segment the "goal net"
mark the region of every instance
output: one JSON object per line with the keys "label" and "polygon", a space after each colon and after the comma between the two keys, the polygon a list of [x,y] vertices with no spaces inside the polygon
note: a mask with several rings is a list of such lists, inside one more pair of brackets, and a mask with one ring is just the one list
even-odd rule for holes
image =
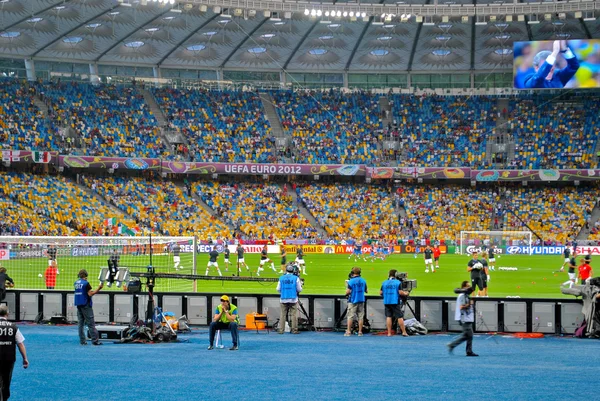
{"label": "goal net", "polygon": [[484,248],[488,250],[491,246],[496,249],[496,254],[505,254],[508,247],[519,247],[511,249],[518,249],[520,254],[532,255],[532,233],[529,231],[461,231],[459,249],[460,254],[470,254],[475,250],[481,252]]}
{"label": "goal net", "polygon": [[[196,253],[197,245],[195,237],[141,237],[137,236],[119,237],[58,237],[24,236],[0,236],[0,265],[6,268],[8,275],[15,281],[15,289],[45,289],[72,290],[80,269],[87,269],[89,282],[94,288],[97,284],[101,268],[108,268],[108,259],[114,255],[118,256],[118,269],[127,269],[131,272],[147,272],[147,266],[152,265],[159,273],[173,273],[196,274]],[[157,279],[155,291],[162,292],[173,291],[190,293],[193,289],[193,282],[188,280],[170,279]],[[110,289],[105,286],[103,290],[124,291],[114,284]],[[175,253],[179,253],[179,269],[175,271],[176,261]]]}

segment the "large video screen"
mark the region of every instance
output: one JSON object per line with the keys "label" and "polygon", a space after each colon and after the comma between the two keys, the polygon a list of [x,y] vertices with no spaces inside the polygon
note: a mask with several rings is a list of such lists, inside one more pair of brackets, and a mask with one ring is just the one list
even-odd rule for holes
{"label": "large video screen", "polygon": [[589,40],[564,40],[515,42],[513,47],[514,61],[514,88],[519,89],[549,89],[572,88],[600,88],[600,40],[596,39]]}

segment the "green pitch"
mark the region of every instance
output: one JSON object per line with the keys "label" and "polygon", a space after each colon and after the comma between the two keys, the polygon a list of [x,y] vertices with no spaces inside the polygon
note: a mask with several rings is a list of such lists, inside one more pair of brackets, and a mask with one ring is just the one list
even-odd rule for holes
{"label": "green pitch", "polygon": [[[307,271],[304,294],[342,295],[348,274],[353,266],[360,266],[370,289],[369,295],[378,295],[380,286],[391,268],[407,272],[410,279],[418,279],[418,288],[413,292],[413,296],[453,296],[453,289],[459,286],[462,280],[470,279],[465,267],[470,257],[459,255],[441,255],[440,268],[436,273],[425,273],[423,255],[416,258],[412,255],[393,255],[384,261],[379,260],[371,261],[348,259],[348,255],[306,254]],[[573,298],[561,294],[559,285],[568,279],[567,273],[555,273],[564,262],[561,256],[545,256],[505,255],[496,260],[496,271],[490,272],[489,297],[519,296],[523,298]],[[106,257],[58,257],[59,273],[56,290],[72,290],[78,272],[82,267],[88,270],[92,286],[96,285],[100,267],[106,267]],[[15,281],[17,289],[45,289],[45,281],[38,275],[44,273],[48,263],[46,258],[2,261],[8,273]],[[197,280],[197,292],[208,292],[233,294],[244,293],[276,294],[276,283],[258,283],[207,281]],[[193,292],[193,282],[188,280],[158,279],[155,292]],[[123,255],[121,259],[121,267],[131,267],[133,271],[143,272],[149,263],[149,256]],[[157,255],[152,258],[157,271],[174,273],[171,255]],[[181,254],[181,273],[191,274],[192,254]],[[204,275],[209,256],[200,253],[197,257],[197,273]],[[259,264],[260,255],[246,254],[246,260],[254,275]],[[232,275],[236,272],[235,258],[232,254],[233,264],[226,273],[222,255],[218,261],[223,275]],[[266,264],[262,277],[279,277]],[[277,269],[281,268],[279,256],[271,255]],[[498,267],[516,267],[518,270],[504,271]],[[124,291],[120,289],[105,287],[105,291]],[[218,275],[213,267],[209,274]],[[244,268],[242,275],[249,275]]]}

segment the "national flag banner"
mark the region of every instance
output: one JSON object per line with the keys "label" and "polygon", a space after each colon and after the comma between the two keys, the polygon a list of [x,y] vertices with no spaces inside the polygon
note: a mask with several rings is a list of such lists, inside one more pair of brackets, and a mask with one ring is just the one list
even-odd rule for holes
{"label": "national flag banner", "polygon": [[135,236],[136,232],[135,234],[134,230],[133,230],[126,226],[123,226],[123,230],[122,234],[125,234],[131,236]]}
{"label": "national flag banner", "polygon": [[10,162],[12,161],[16,162],[20,161],[20,151],[4,150],[2,152],[2,161],[6,162]]}
{"label": "national flag banner", "polygon": [[104,226],[108,227],[112,227],[117,225],[117,220],[114,216],[113,218],[105,219],[104,222]]}
{"label": "national flag banner", "polygon": [[44,163],[46,164],[50,162],[51,158],[51,153],[49,152],[33,151],[32,154],[32,158],[33,162],[38,163]]}

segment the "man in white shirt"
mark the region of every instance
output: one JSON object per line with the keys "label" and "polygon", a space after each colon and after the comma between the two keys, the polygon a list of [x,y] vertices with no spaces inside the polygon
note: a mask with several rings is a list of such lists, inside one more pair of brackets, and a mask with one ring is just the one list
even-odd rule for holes
{"label": "man in white shirt", "polygon": [[455,320],[459,321],[462,328],[462,334],[453,341],[447,345],[448,349],[450,353],[460,344],[466,340],[466,356],[480,356],[472,351],[473,330],[474,318],[474,311],[473,302],[470,297],[470,295],[473,291],[469,281],[463,281],[460,289],[454,291],[459,294],[456,301]]}

